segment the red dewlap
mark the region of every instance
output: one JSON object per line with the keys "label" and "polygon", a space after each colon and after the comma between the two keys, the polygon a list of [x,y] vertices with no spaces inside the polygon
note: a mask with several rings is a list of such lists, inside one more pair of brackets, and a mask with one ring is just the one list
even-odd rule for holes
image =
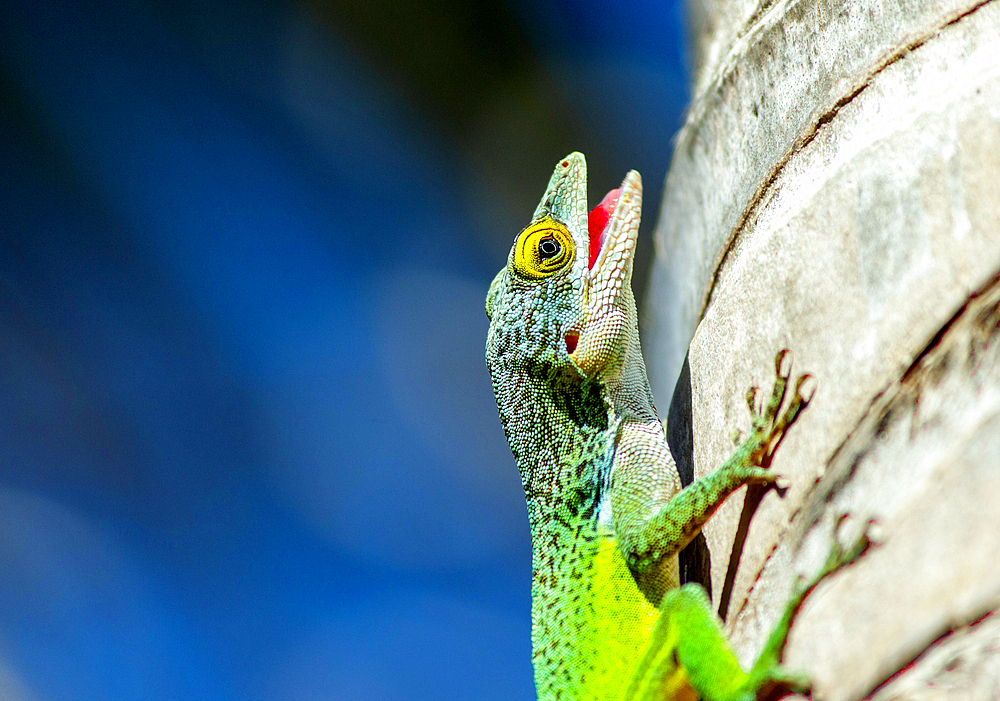
{"label": "red dewlap", "polygon": [[621,189],[614,189],[607,193],[599,205],[589,213],[588,222],[589,244],[589,268],[593,268],[605,239],[604,232],[608,221],[613,215]]}

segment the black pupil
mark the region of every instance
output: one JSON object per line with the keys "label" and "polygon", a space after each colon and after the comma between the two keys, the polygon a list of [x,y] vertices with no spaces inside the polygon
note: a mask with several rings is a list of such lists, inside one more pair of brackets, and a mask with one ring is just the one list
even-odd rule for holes
{"label": "black pupil", "polygon": [[538,245],[538,250],[541,260],[546,260],[557,256],[561,251],[561,246],[556,240],[549,238],[541,241]]}

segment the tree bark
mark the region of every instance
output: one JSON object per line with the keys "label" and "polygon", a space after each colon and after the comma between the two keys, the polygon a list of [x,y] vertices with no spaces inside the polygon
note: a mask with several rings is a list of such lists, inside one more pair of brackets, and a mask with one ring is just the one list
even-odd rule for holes
{"label": "tree bark", "polygon": [[817,694],[827,699],[998,698],[1000,689],[1000,562],[1000,1],[918,0],[861,3],[849,0],[706,0],[689,9],[696,67],[690,109],[671,162],[656,239],[657,254],[644,330],[650,372],[658,398],[671,398],[671,435],[696,477],[718,466],[733,451],[732,429],[747,431],[746,388],[771,385],[775,352],[791,348],[796,371],[815,374],[819,391],[778,452],[772,467],[791,481],[786,493],[765,493],[741,543],[735,536],[752,509],[738,492],[706,527],[713,594],[743,664],[752,662],[788,596],[794,577],[817,570],[828,549],[838,513],[851,513],[838,534],[845,542],[872,518],[880,545],[811,594],[786,647],[785,664],[809,672]]}

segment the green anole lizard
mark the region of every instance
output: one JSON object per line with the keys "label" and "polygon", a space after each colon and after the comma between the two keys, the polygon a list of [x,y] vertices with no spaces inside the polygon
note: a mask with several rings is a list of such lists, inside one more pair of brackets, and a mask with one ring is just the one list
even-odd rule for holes
{"label": "green anole lizard", "polygon": [[750,700],[785,690],[807,691],[809,681],[778,666],[791,621],[808,592],[823,578],[852,561],[868,546],[866,535],[848,550],[835,543],[826,565],[812,580],[796,587],[782,617],[751,670],[744,673],[730,649],[704,590],[696,584],[679,585],[677,557],[726,497],[744,484],[773,484],[779,475],[765,467],[785,434],[812,397],[816,385],[808,375],[799,378],[788,406],[782,411],[790,374],[790,357],[786,350],[777,355],[775,387],[766,405],[757,409],[754,389],[747,395],[753,421],[749,438],[722,467],[683,489],[653,402],[640,349],[631,273],[641,211],[641,178],[635,170],[588,215],[584,155],[575,152],[559,162],[529,226],[517,235],[506,265],[491,283],[485,304],[490,323],[486,353],[501,420],[520,473],[527,501],[532,541],[532,644],[536,687],[540,701],[590,701],[674,699]]}

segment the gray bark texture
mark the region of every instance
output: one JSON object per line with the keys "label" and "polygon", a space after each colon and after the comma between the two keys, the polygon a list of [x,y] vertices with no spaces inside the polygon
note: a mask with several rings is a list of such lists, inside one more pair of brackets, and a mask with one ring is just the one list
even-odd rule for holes
{"label": "gray bark texture", "polygon": [[706,527],[713,598],[725,616],[727,632],[744,666],[753,661],[788,597],[794,578],[819,569],[835,531],[846,543],[872,518],[878,546],[813,591],[791,632],[784,663],[811,675],[815,696],[827,699],[1000,699],[1000,505],[1000,0],[974,2],[955,0],[705,0],[690,7],[695,66],[691,108],[677,141],[655,237],[657,252],[644,327],[647,361],[658,398],[671,398],[670,434],[681,461],[697,478],[722,463],[734,448],[733,429],[749,430],[745,393],[751,384],[770,389],[777,350],[792,349],[796,373],[809,372],[819,381],[816,396],[777,453],[772,467],[790,481],[785,493],[736,493]]}

